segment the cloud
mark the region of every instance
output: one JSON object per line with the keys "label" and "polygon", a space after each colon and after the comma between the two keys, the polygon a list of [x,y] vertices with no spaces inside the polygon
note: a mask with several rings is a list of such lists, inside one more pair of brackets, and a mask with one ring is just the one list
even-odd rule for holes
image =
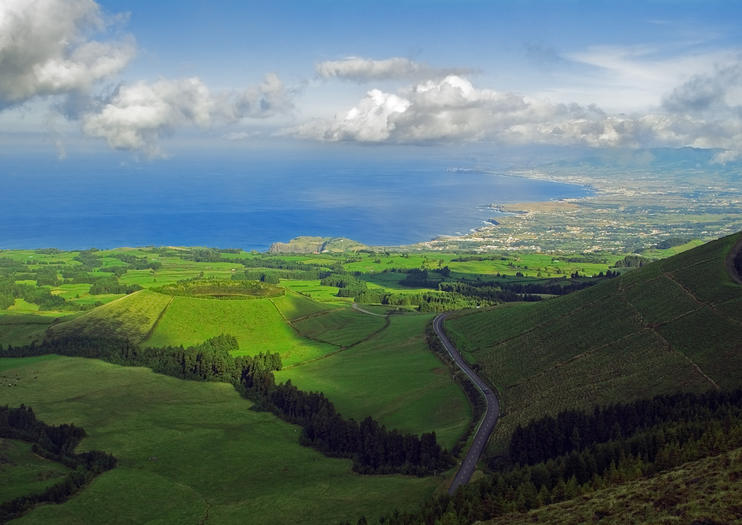
{"label": "cloud", "polygon": [[87,91],[92,85],[121,71],[135,54],[135,44],[130,36],[120,40],[100,41],[91,39],[91,35],[105,31],[108,25],[98,5],[92,0],[3,0],[0,4],[0,109],[22,103],[36,96],[63,94]]}
{"label": "cloud", "polygon": [[660,104],[666,94],[688,79],[689,74],[712,75],[720,66],[733,64],[739,60],[739,50],[727,49],[714,49],[681,42],[656,45],[611,46],[591,46],[583,50],[566,53],[562,56],[575,67],[562,78],[569,83],[561,89],[569,96],[579,96],[581,100],[585,100],[618,110],[648,110]]}
{"label": "cloud", "polygon": [[82,115],[82,125],[84,133],[90,136],[104,138],[112,148],[124,150],[140,150],[151,156],[161,155],[159,140],[180,128],[194,126],[204,128],[212,125],[236,122],[244,118],[264,118],[292,109],[291,94],[275,74],[268,74],[260,85],[240,92],[235,91],[212,94],[206,85],[197,77],[176,80],[162,79],[152,83],[142,82],[121,86],[105,101],[96,108]]}
{"label": "cloud", "polygon": [[372,143],[427,143],[451,141],[489,141],[506,144],[545,144],[569,146],[613,147],[687,146],[724,149],[716,158],[721,162],[742,157],[742,91],[739,80],[742,76],[742,65],[738,64],[733,67],[722,69],[711,75],[694,77],[674,90],[667,98],[663,106],[644,114],[610,114],[593,105],[555,103],[512,93],[477,88],[467,79],[455,75],[420,83],[395,94],[373,89],[353,108],[331,120],[314,120],[288,131],[300,137],[325,141],[352,141]]}
{"label": "cloud", "polygon": [[716,155],[716,160],[722,163],[742,158],[742,61],[730,66],[718,68],[712,75],[695,75],[672,91],[663,102],[663,107],[668,113],[676,116],[675,128],[685,143],[699,147],[721,148],[725,150]]}
{"label": "cloud", "polygon": [[323,78],[337,78],[362,83],[376,80],[403,79],[445,76],[451,74],[464,74],[472,71],[463,68],[455,69],[439,69],[401,57],[395,57],[378,60],[351,56],[339,60],[319,62],[315,67],[317,74]]}
{"label": "cloud", "polygon": [[520,95],[475,88],[469,80],[455,75],[450,75],[441,80],[431,80],[418,84],[398,95],[372,90],[351,110],[331,121],[317,120],[295,128],[294,132],[299,136],[328,141],[388,142],[415,143],[454,140],[495,140],[512,143],[525,143],[536,142],[558,144],[577,143],[598,146],[611,146],[623,144],[628,139],[622,129],[628,125],[623,119],[609,116],[593,106],[555,104],[526,98]]}

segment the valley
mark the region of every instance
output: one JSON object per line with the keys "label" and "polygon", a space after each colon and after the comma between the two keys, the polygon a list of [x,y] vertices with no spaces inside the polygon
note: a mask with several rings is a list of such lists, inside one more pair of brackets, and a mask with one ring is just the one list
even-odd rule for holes
{"label": "valley", "polygon": [[[254,523],[286,522],[317,523],[388,519],[391,510],[414,515],[421,501],[444,496],[472,442],[473,429],[482,413],[480,396],[445,355],[431,351],[431,324],[437,312],[454,310],[441,326],[456,347],[496,394],[503,411],[471,480],[475,484],[506,466],[512,434],[535,418],[682,391],[699,393],[739,388],[740,287],[730,276],[727,256],[740,240],[738,235],[705,244],[695,243],[648,250],[643,255],[614,253],[589,254],[386,252],[355,246],[355,251],[290,254],[175,247],[77,251],[35,250],[0,252],[5,310],[0,310],[0,343],[9,352],[42,352],[46,343],[81,339],[123,341],[144,349],[195,347],[224,333],[234,337],[233,359],[278,353],[282,366],[272,373],[276,384],[287,382],[305,392],[322,392],[342,416],[357,421],[370,417],[391,430],[416,435],[433,432],[439,445],[457,455],[449,470],[421,477],[397,474],[356,474],[349,459],[332,458],[302,444],[302,429],[240,397],[228,383],[189,381],[95,359],[49,355],[2,358],[2,404],[30,406],[48,424],[74,423],[89,430],[81,448],[111,452],[120,463],[61,506],[39,505],[18,522],[45,522],[53,513],[64,521],[101,522],[111,506],[128,521],[150,516],[164,520],[238,522],[247,514]],[[141,499],[145,493],[170,502],[156,507]],[[33,461],[22,468],[33,473]]]}

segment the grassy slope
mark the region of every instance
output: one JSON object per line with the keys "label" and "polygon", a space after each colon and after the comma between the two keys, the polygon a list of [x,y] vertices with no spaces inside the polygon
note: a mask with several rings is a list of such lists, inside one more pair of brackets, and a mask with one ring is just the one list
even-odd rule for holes
{"label": "grassy slope", "polygon": [[[448,371],[429,350],[424,338],[424,329],[431,315],[392,316],[390,326],[372,338],[349,349],[323,359],[279,372],[276,378],[281,381],[289,379],[303,390],[323,391],[343,415],[357,419],[370,415],[392,428],[415,433],[434,430],[443,444],[449,447],[459,438],[471,416],[470,406],[460,388],[451,381]],[[367,316],[382,321],[379,317]]]}
{"label": "grassy slope", "polygon": [[283,318],[270,299],[225,300],[184,297],[175,297],[150,337],[145,341],[146,345],[154,346],[195,344],[221,333],[233,334],[239,341],[242,354],[256,354],[262,351],[280,352],[285,366],[315,358],[337,349],[329,344],[316,342],[300,337]]}
{"label": "grassy slope", "polygon": [[541,303],[513,305],[465,315],[447,322],[446,329],[467,358],[479,364],[486,375],[498,389],[504,402],[505,414],[495,431],[492,450],[501,450],[515,426],[537,416],[568,408],[628,400],[681,390],[700,391],[712,388],[741,386],[739,371],[742,367],[742,345],[739,334],[742,324],[742,312],[739,308],[742,288],[731,281],[724,266],[725,256],[739,235],[722,239],[645,267],[584,291]]}
{"label": "grassy slope", "polygon": [[529,512],[505,515],[487,523],[509,525],[540,523],[567,525],[576,525],[586,523],[624,524],[649,523],[738,523],[742,509],[742,449],[737,449],[728,453],[688,463],[663,474],[613,487],[571,500],[543,507]]}
{"label": "grassy slope", "polygon": [[[273,303],[285,318],[292,321],[305,316],[311,315],[330,310],[336,307],[336,304],[321,303],[305,297],[297,293],[287,291],[286,295],[272,299]],[[281,284],[287,284],[286,280]]]}
{"label": "grassy slope", "polygon": [[42,491],[57,482],[69,472],[68,468],[59,463],[38,456],[31,451],[31,444],[23,441],[0,438],[0,477],[3,481],[0,485],[0,504],[28,494]]}
{"label": "grassy slope", "polygon": [[55,321],[53,317],[30,314],[14,314],[4,313],[0,315],[0,346],[14,345],[18,346],[42,340],[46,331],[50,324]]}
{"label": "grassy slope", "polygon": [[384,327],[387,321],[382,317],[369,315],[349,308],[344,308],[331,311],[318,315],[311,316],[293,323],[294,327],[304,336],[313,339],[344,347],[354,344]]}
{"label": "grassy slope", "polygon": [[157,293],[146,290],[142,290],[94,309],[74,319],[52,326],[49,330],[49,335],[56,337],[62,337],[70,335],[107,336],[125,337],[140,343],[147,335],[171,300],[170,296]]}
{"label": "grassy slope", "polygon": [[331,459],[298,444],[297,429],[266,413],[251,411],[249,402],[239,397],[229,384],[188,382],[156,374],[144,368],[121,367],[90,359],[59,357],[51,359],[0,359],[0,369],[11,367],[19,386],[2,390],[3,402],[15,407],[23,402],[33,407],[39,418],[51,424],[74,423],[85,428],[89,437],[82,442],[81,449],[108,450],[119,459],[119,467],[98,477],[88,488],[65,504],[41,506],[17,522],[22,523],[197,523],[207,516],[213,523],[335,523],[346,519],[354,521],[362,514],[373,517],[391,507],[409,508],[434,490],[442,479],[389,476],[361,476],[351,473],[351,460]]}

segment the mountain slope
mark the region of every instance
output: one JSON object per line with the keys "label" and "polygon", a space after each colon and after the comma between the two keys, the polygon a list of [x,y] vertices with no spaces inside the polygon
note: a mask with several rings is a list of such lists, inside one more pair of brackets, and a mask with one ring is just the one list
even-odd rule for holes
{"label": "mountain slope", "polygon": [[742,508],[739,503],[742,493],[742,448],[727,453],[690,462],[664,473],[651,477],[630,482],[570,500],[542,507],[526,513],[507,514],[485,523],[493,525],[542,523],[566,525],[588,523],[623,523],[627,524],[644,523],[732,523],[739,520]]}
{"label": "mountain slope", "polygon": [[629,400],[682,390],[693,391],[742,386],[739,371],[742,367],[742,286],[732,280],[725,262],[730,251],[742,237],[736,234],[655,263],[589,289],[559,298],[534,304],[520,304],[462,315],[446,322],[446,329],[455,343],[497,388],[503,401],[505,413],[495,432],[490,452],[502,451],[513,428],[533,418],[568,408],[588,408],[593,405]]}

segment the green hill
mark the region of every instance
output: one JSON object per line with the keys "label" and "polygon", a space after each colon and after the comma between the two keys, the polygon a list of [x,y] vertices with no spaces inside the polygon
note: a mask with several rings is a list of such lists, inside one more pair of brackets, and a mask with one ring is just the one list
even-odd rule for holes
{"label": "green hill", "polygon": [[96,337],[122,337],[146,346],[193,345],[223,333],[233,334],[240,343],[240,353],[252,355],[262,351],[279,352],[285,364],[289,365],[317,358],[336,350],[338,346],[301,337],[284,318],[284,311],[291,315],[321,313],[326,307],[300,296],[257,297],[229,299],[172,295],[143,289],[68,320],[52,325],[46,333],[51,338],[85,335]]}
{"label": "green hill", "polygon": [[569,408],[588,408],[594,405],[643,398],[665,393],[738,387],[742,385],[742,340],[739,336],[742,325],[742,286],[732,280],[725,260],[742,235],[736,234],[646,266],[591,288],[566,296],[534,304],[516,304],[461,315],[446,322],[446,331],[470,361],[476,364],[497,389],[503,402],[504,414],[497,426],[490,448],[491,453],[501,452],[514,428],[530,419]]}
{"label": "green hill", "polygon": [[197,344],[208,338],[224,333],[235,335],[240,345],[240,353],[253,355],[263,351],[279,352],[285,365],[289,365],[319,357],[338,348],[329,344],[313,341],[299,336],[285,320],[271,299],[226,300],[176,296],[144,345],[149,346],[186,345]]}
{"label": "green hill", "polygon": [[155,325],[157,321],[172,300],[171,296],[145,290],[141,290],[96,308],[71,320],[54,325],[49,328],[47,335],[51,337],[82,336],[101,337],[116,337],[125,338],[135,342],[141,342],[146,338]]}

